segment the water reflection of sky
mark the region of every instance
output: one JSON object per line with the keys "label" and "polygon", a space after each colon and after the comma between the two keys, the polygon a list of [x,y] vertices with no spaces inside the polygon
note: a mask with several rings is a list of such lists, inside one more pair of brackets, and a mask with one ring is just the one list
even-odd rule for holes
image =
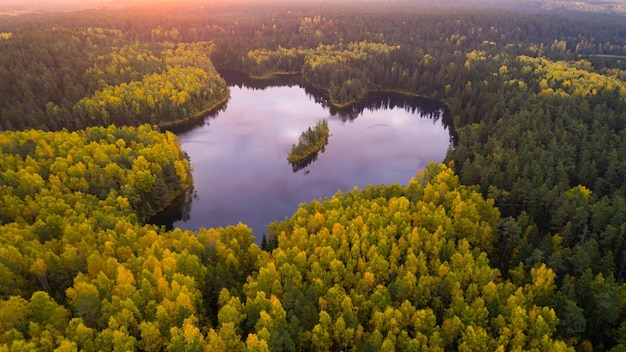
{"label": "water reflection of sky", "polygon": [[[439,120],[420,117],[400,108],[372,111],[367,109],[353,121],[344,121],[313,101],[302,88],[293,86],[254,90],[231,86],[231,98],[225,111],[204,125],[179,135],[183,149],[188,153],[193,167],[194,186],[198,197],[192,203],[188,221],[177,221],[173,226],[194,230],[200,227],[219,227],[242,222],[250,226],[259,239],[267,224],[293,214],[299,203],[332,195],[338,190],[351,190],[355,186],[362,188],[369,184],[396,183],[404,184],[430,161],[443,161],[451,138]],[[317,160],[304,170],[294,173],[286,159],[293,143],[297,143],[300,133],[323,118],[329,120],[330,136],[325,152],[319,154]]]}

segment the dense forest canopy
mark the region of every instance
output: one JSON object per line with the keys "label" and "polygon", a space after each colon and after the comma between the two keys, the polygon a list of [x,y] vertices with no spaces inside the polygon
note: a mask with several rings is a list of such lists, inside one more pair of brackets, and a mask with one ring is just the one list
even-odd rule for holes
{"label": "dense forest canopy", "polygon": [[[496,7],[423,7],[410,2],[367,2],[278,4],[177,3],[0,17],[0,279],[0,350],[296,351],[301,350],[555,350],[626,350],[626,22],[622,15],[603,12],[537,11],[542,6],[564,9],[572,3],[553,1],[519,11]],[[438,99],[448,106],[456,141],[442,164],[432,164],[405,185],[383,185],[347,191],[302,205],[285,221],[271,224],[260,249],[245,224],[193,232],[146,226],[144,221],[191,186],[190,165],[174,134],[159,130],[206,113],[228,101],[227,83],[218,72],[227,68],[262,78],[287,73],[324,92],[335,109],[348,108],[369,92],[392,91]],[[619,4],[601,2],[602,11],[618,11]]]}

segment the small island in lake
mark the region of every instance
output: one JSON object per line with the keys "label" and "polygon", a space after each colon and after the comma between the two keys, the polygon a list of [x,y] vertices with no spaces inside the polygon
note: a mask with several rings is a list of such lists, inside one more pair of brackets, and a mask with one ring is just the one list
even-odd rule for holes
{"label": "small island in lake", "polygon": [[298,145],[294,144],[290,153],[287,159],[291,164],[297,164],[316,155],[321,150],[323,150],[328,143],[329,131],[328,122],[324,119],[318,120],[314,128],[310,127],[300,135]]}

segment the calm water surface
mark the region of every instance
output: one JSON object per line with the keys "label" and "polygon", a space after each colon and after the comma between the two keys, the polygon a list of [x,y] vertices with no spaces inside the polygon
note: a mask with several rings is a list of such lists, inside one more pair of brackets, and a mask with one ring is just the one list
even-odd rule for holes
{"label": "calm water surface", "polygon": [[[369,184],[396,183],[404,184],[430,161],[442,162],[450,144],[450,134],[441,121],[442,109],[431,101],[426,109],[415,99],[392,95],[371,96],[369,100],[353,108],[351,112],[342,114],[329,110],[321,97],[316,98],[298,86],[269,87],[265,89],[254,89],[243,86],[232,86],[230,99],[223,110],[200,125],[183,131],[177,131],[182,147],[188,154],[193,168],[194,192],[159,216],[155,222],[184,229],[196,230],[201,227],[223,227],[241,222],[251,227],[258,243],[269,223],[292,215],[300,203],[331,196],[339,190],[348,191],[356,187],[363,188]],[[286,159],[293,144],[297,142],[300,134],[320,119],[328,120],[331,135],[327,146],[310,165],[296,172]],[[425,110],[430,112],[429,116],[422,116]]]}

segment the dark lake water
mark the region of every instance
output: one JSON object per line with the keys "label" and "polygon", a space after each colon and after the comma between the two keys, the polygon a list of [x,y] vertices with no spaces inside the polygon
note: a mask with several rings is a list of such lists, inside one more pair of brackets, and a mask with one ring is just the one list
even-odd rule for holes
{"label": "dark lake water", "polygon": [[[289,82],[280,82],[286,86],[261,85],[234,81],[229,101],[219,112],[192,126],[186,126],[174,131],[179,137],[182,148],[188,153],[193,169],[194,189],[151,222],[194,231],[201,227],[223,227],[241,222],[251,227],[258,243],[269,223],[292,216],[300,203],[331,196],[339,190],[348,191],[355,187],[362,188],[368,185],[397,183],[404,184],[430,161],[442,162],[451,143],[451,134],[447,127],[443,106],[434,101],[391,94],[376,94],[344,111],[331,109],[322,95]],[[320,119],[327,119],[330,131],[329,143],[307,167],[295,167],[287,162],[287,156],[303,131],[312,126]]]}

